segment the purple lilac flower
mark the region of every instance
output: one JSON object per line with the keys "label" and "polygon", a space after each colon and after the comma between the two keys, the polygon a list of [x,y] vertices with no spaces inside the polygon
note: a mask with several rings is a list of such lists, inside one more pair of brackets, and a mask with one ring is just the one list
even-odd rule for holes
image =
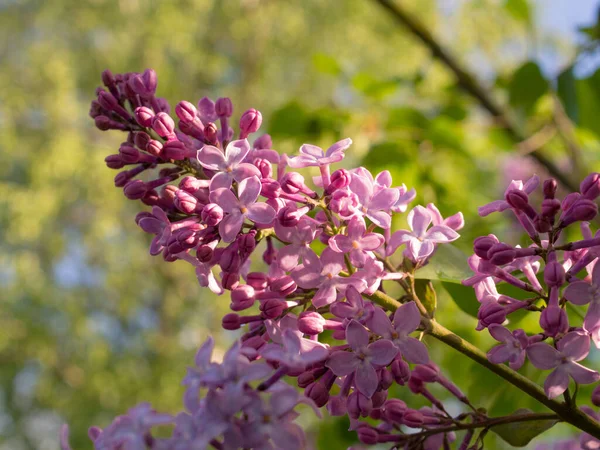
{"label": "purple lilac flower", "polygon": [[407,220],[411,231],[405,230],[396,231],[390,238],[387,249],[387,255],[393,254],[400,245],[407,244],[407,252],[410,258],[415,262],[424,260],[432,254],[437,243],[448,243],[458,239],[459,235],[451,228],[445,225],[435,225],[430,228],[429,227],[433,220],[431,212],[418,204],[408,215]]}
{"label": "purple lilac flower", "polygon": [[346,231],[346,235],[339,234],[332,237],[329,241],[329,246],[335,251],[339,253],[349,253],[351,263],[357,267],[363,267],[368,256],[366,252],[376,251],[384,242],[384,237],[377,233],[366,233],[366,226],[364,220],[360,217],[355,216],[350,220]]}
{"label": "purple lilac flower", "polygon": [[[529,194],[535,190],[539,184],[539,177],[535,175],[524,183],[522,180],[513,180],[506,189],[505,194],[512,190],[519,190]],[[483,206],[478,209],[479,215],[484,217],[494,212],[501,212],[511,207],[506,200],[497,200]]]}
{"label": "purple lilac flower", "polygon": [[557,344],[557,349],[543,342],[534,343],[527,348],[527,356],[535,367],[544,370],[554,369],[545,380],[544,387],[547,396],[551,399],[561,395],[569,387],[569,376],[576,382],[582,384],[590,384],[600,380],[600,373],[587,368],[576,362],[582,360],[588,355],[590,348],[590,340],[588,335],[581,331],[573,331],[566,334]]}
{"label": "purple lilac flower", "polygon": [[508,362],[510,367],[514,370],[518,370],[523,364],[525,360],[526,351],[529,341],[527,334],[521,328],[511,332],[501,325],[493,324],[487,327],[491,335],[498,341],[503,343],[492,348],[487,355],[490,362],[497,364]]}
{"label": "purple lilac flower", "polygon": [[156,235],[152,241],[150,249],[150,255],[158,255],[164,248],[171,235],[171,224],[165,212],[161,208],[154,206],[151,214],[146,213],[137,220],[138,225],[146,232]]}
{"label": "purple lilac flower", "polygon": [[246,139],[229,142],[225,151],[225,155],[220,149],[210,145],[205,145],[202,149],[198,151],[198,162],[206,169],[217,172],[211,179],[210,188],[212,190],[221,188],[230,189],[233,180],[239,182],[252,176],[261,177],[259,169],[252,164],[242,162],[250,150],[250,145]]}
{"label": "purple lilac flower", "polygon": [[356,389],[370,399],[377,389],[379,381],[376,368],[384,367],[391,363],[398,351],[391,341],[386,339],[382,339],[369,344],[369,334],[366,328],[355,320],[351,320],[346,329],[346,339],[352,351],[337,351],[332,353],[326,364],[337,376],[344,376],[354,373]]}
{"label": "purple lilac flower", "polygon": [[353,215],[361,216],[365,216],[378,226],[385,229],[389,229],[391,225],[391,217],[389,212],[399,197],[399,190],[388,188],[382,188],[376,191],[373,181],[363,176],[352,174],[351,180],[349,186],[350,191],[356,195],[358,201],[358,205],[353,211]]}
{"label": "purple lilac flower", "polygon": [[578,305],[590,304],[587,311],[584,322],[584,329],[589,332],[596,346],[600,349],[600,264],[596,264],[593,269],[591,280],[589,283],[585,281],[576,281],[569,284],[563,293],[564,297],[573,304]]}
{"label": "purple lilac flower", "polygon": [[217,189],[211,192],[210,197],[211,202],[220,205],[227,214],[219,224],[219,232],[224,242],[233,242],[240,231],[245,218],[260,224],[270,224],[275,218],[276,214],[274,209],[269,205],[265,203],[256,203],[261,191],[261,184],[258,177],[253,176],[239,181],[238,190],[238,200],[230,189],[224,188]]}
{"label": "purple lilac flower", "polygon": [[277,221],[275,225],[275,231],[278,238],[290,244],[279,249],[277,255],[277,261],[280,267],[285,271],[289,271],[293,269],[297,266],[300,258],[304,266],[308,267],[319,264],[319,259],[315,252],[310,248],[310,244],[318,237],[321,231],[317,229],[315,221],[309,218],[302,217],[296,226],[292,227],[284,227]]}
{"label": "purple lilac flower", "polygon": [[307,351],[303,351],[301,344],[301,339],[296,333],[289,329],[283,330],[282,341],[283,347],[276,344],[268,344],[262,348],[260,352],[261,356],[271,361],[275,361],[292,370],[303,370],[308,366],[326,359],[329,355],[329,351],[324,346],[315,346],[311,349]]}
{"label": "purple lilac flower", "polygon": [[394,314],[393,323],[382,309],[376,306],[373,314],[367,324],[370,330],[384,338],[392,341],[395,346],[399,349],[403,358],[412,363],[419,364],[426,364],[429,360],[428,352],[426,346],[419,340],[408,335],[413,332],[419,327],[421,320],[421,315],[415,303],[409,302],[400,306]]}
{"label": "purple lilac flower", "polygon": [[351,139],[347,138],[333,144],[325,153],[321,147],[309,144],[305,144],[300,147],[300,156],[289,158],[288,165],[293,168],[302,168],[314,166],[322,166],[327,165],[341,161],[344,157],[345,150],[349,148],[352,143]]}

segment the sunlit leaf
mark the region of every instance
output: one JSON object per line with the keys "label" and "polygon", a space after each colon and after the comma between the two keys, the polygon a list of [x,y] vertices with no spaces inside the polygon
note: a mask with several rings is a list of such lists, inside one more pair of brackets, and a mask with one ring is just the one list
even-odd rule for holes
{"label": "sunlit leaf", "polygon": [[[509,423],[492,427],[491,430],[501,437],[507,443],[515,447],[525,447],[533,438],[553,427],[558,421],[554,419],[546,420],[529,421]],[[531,413],[533,412],[528,409],[518,409],[512,415],[519,415]]]}
{"label": "sunlit leaf", "polygon": [[529,61],[524,64],[515,71],[509,85],[509,100],[512,106],[522,109],[525,113],[529,113],[539,98],[547,92],[549,87],[548,82],[543,76],[539,67],[535,62]]}

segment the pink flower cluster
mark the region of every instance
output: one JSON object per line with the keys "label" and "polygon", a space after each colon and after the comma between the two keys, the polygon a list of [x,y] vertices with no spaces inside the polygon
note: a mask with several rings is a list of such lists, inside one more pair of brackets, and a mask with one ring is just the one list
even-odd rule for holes
{"label": "pink flower cluster", "polygon": [[[506,362],[514,369],[520,369],[527,357],[536,368],[552,371],[545,380],[544,389],[550,399],[567,392],[571,378],[575,384],[591,384],[600,380],[600,375],[597,371],[587,368],[580,363],[590,353],[590,340],[600,349],[600,265],[596,262],[600,253],[600,235],[591,231],[589,223],[597,218],[598,208],[595,201],[600,195],[600,174],[592,173],[582,181],[579,192],[571,193],[561,200],[556,198],[557,184],[555,180],[546,180],[542,187],[540,209],[533,208],[530,196],[534,195],[540,183],[537,175],[525,182],[513,180],[502,199],[479,208],[480,215],[485,216],[493,212],[510,211],[528,235],[533,244],[525,248],[500,242],[494,234],[477,238],[474,243],[474,255],[468,260],[475,275],[463,282],[467,285],[473,286],[480,304],[478,329],[488,328],[491,335],[501,343],[488,352],[489,361],[499,364]],[[503,326],[512,313],[521,310],[531,311],[539,315],[540,333],[528,336],[522,328],[510,331]],[[523,297],[518,299],[500,293],[499,288],[504,284],[522,289]],[[569,227],[578,223],[583,240],[571,242],[566,239]],[[585,446],[581,448],[598,448],[600,442],[596,440],[594,446]],[[588,304],[586,312],[576,309]],[[600,400],[592,398],[594,403],[600,405]],[[584,319],[574,319],[579,313]]]}
{"label": "pink flower cluster", "polygon": [[[232,102],[226,98],[200,100],[197,105],[183,101],[177,104],[172,118],[168,102],[155,96],[157,81],[154,71],[113,75],[106,70],[90,112],[98,128],[126,131],[126,138],[116,154],[106,157],[107,167],[121,170],[114,181],[128,199],[143,201],[152,211],[139,213],[135,222],[153,237],[149,252],[167,261],[184,260],[193,266],[200,284],[218,294],[230,291],[231,311],[221,322],[228,331],[247,327],[240,340],[230,349],[221,365],[210,362],[211,340],[200,351],[185,380],[184,412],[175,418],[155,413],[144,404],[115,420],[104,432],[94,427],[89,433],[97,449],[270,448],[301,449],[305,438],[294,421],[293,408],[300,402],[326,407],[331,415],[349,415],[360,440],[366,444],[389,443],[437,450],[454,438],[453,432],[406,434],[404,427],[427,430],[455,423],[426,385],[438,383],[467,405],[469,401],[430,361],[426,346],[413,334],[421,329],[421,313],[414,302],[406,302],[391,316],[369,298],[387,282],[403,282],[406,267],[414,270],[427,264],[438,245],[456,240],[464,219],[460,213],[445,219],[434,205],[417,206],[408,213],[409,230],[391,231],[393,214],[404,212],[417,193],[403,185],[395,187],[387,170],[374,176],[365,168],[333,170],[332,165],[341,162],[353,141],[345,138],[325,150],[305,143],[295,157],[273,151],[271,138],[264,133],[251,144],[247,138],[260,130],[262,115],[252,108],[241,115],[237,133],[231,128]],[[387,397],[389,387],[396,382],[428,400],[432,406],[413,410],[400,400]],[[151,426],[174,422],[173,437],[161,440],[152,437]],[[293,378],[304,392],[304,401],[283,380]],[[315,168],[319,170],[309,183],[297,169]],[[401,246],[404,258],[401,266],[391,260]],[[378,426],[360,420],[369,416]]]}

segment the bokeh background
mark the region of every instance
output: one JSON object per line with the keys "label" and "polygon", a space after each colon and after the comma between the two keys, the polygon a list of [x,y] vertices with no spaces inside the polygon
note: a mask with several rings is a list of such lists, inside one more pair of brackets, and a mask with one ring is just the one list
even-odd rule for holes
{"label": "bokeh background", "polygon": [[[87,426],[108,424],[111,418],[144,399],[159,409],[176,413],[183,392],[180,381],[199,344],[212,333],[225,348],[235,336],[219,330],[220,318],[230,303],[200,288],[186,263],[167,263],[148,254],[149,237],[137,228],[133,219],[141,206],[124,198],[111,182],[115,173],[105,167],[103,157],[116,151],[122,135],[97,131],[87,113],[102,71],[125,72],[154,68],[159,76],[158,94],[173,102],[229,95],[238,114],[251,106],[263,111],[263,130],[271,134],[277,149],[291,154],[305,141],[325,146],[342,137],[352,137],[355,143],[348,153],[347,164],[363,164],[373,171],[390,169],[397,185],[402,182],[418,190],[418,203],[436,202],[445,215],[461,209],[468,222],[459,245],[467,253],[474,237],[491,232],[519,238],[514,226],[499,214],[482,222],[476,215],[476,207],[500,196],[508,180],[547,172],[526,154],[538,150],[574,182],[587,171],[600,169],[600,75],[597,50],[600,37],[597,0],[396,0],[397,6],[419,20],[504,110],[523,138],[506,131],[505,124],[464,91],[445,65],[433,59],[431,51],[375,0],[51,0],[0,0],[0,450],[56,449],[59,424],[70,422],[74,449],[88,449]],[[447,348],[428,342],[442,368],[477,404],[497,414],[507,414],[521,407],[540,409],[502,381]],[[459,306],[441,289],[436,314],[445,325],[487,349],[493,344],[487,333],[476,333],[468,301]],[[343,449],[355,441],[344,420],[329,419],[315,423],[305,419],[314,448]],[[543,440],[568,437],[574,430],[557,425]],[[508,448],[491,433],[486,440],[489,448]],[[540,374],[529,366],[523,372],[538,380]],[[600,368],[599,358],[592,356],[591,367]]]}

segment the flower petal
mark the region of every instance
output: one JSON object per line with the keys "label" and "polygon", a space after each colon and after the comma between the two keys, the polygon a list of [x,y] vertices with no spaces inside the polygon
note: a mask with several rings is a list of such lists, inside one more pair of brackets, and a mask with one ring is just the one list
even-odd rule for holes
{"label": "flower petal", "polygon": [[276,213],[274,209],[270,205],[260,202],[262,203],[254,203],[247,207],[247,217],[251,220],[256,223],[263,224],[269,224],[275,219]]}
{"label": "flower petal", "polygon": [[236,238],[241,229],[244,220],[244,216],[238,212],[233,212],[225,217],[219,224],[219,233],[224,242],[228,243],[233,242]]}
{"label": "flower petal", "polygon": [[569,378],[564,366],[560,366],[548,375],[544,383],[544,388],[545,392],[549,399],[552,399],[562,394],[567,390],[569,383]]}
{"label": "flower petal", "polygon": [[600,375],[597,371],[587,368],[580,364],[575,362],[571,362],[566,364],[569,374],[577,383],[582,384],[591,384],[596,382],[600,379]]}
{"label": "flower petal", "polygon": [[363,362],[356,368],[355,377],[355,383],[357,390],[367,397],[371,398],[377,389],[379,383],[379,379],[376,371],[372,365],[367,362]]}
{"label": "flower petal", "polygon": [[[576,305],[583,305],[589,303],[593,298],[593,294],[594,290],[592,285],[590,283],[583,281],[575,281],[567,286],[563,293],[563,295],[567,300]],[[597,268],[600,264],[596,264]]]}
{"label": "flower petal", "polygon": [[412,332],[413,332],[419,327],[421,320],[421,315],[417,306],[416,303],[411,301],[400,306],[394,314],[393,321],[395,330],[401,335],[407,335]]}
{"label": "flower petal", "polygon": [[388,211],[397,201],[399,197],[399,192],[397,189],[389,188],[383,188],[374,194],[373,197],[369,203],[369,209],[378,210],[383,210]]}
{"label": "flower petal", "polygon": [[435,243],[440,243],[451,242],[459,238],[459,234],[452,229],[443,225],[431,227],[426,233],[424,239],[428,240]]}
{"label": "flower petal", "polygon": [[311,144],[303,144],[300,148],[300,153],[311,156],[318,159],[324,157],[325,155],[324,151],[319,147]]}
{"label": "flower petal", "polygon": [[246,139],[232,141],[228,144],[225,153],[225,159],[228,166],[234,166],[240,163],[246,156],[250,150],[250,145]]}
{"label": "flower petal", "polygon": [[[380,336],[387,338],[391,336],[394,329],[390,320],[388,316],[382,308],[376,307],[374,310],[372,315],[367,322],[367,325],[372,332]],[[348,289],[348,294],[350,291]]]}
{"label": "flower petal", "polygon": [[230,189],[220,188],[222,189],[217,189],[211,192],[209,196],[210,202],[218,204],[222,208],[224,212],[228,213],[232,213],[234,210],[239,212],[239,201]]}
{"label": "flower petal", "polygon": [[351,320],[346,329],[346,339],[351,348],[355,350],[365,347],[369,344],[369,334],[366,328],[361,324],[355,320]]}
{"label": "flower petal", "polygon": [[427,347],[420,341],[412,337],[405,337],[400,339],[396,339],[394,342],[399,347],[401,354],[405,360],[411,363],[418,364],[425,364],[429,362],[429,357]]}
{"label": "flower petal", "polygon": [[386,339],[382,339],[372,343],[368,346],[369,356],[371,362],[378,365],[384,367],[391,363],[398,353],[397,347],[390,341]]}
{"label": "flower petal", "polygon": [[407,217],[407,221],[411,230],[413,231],[416,236],[420,238],[424,236],[428,227],[432,221],[432,215],[427,209],[420,205],[418,205],[410,211]]}
{"label": "flower petal", "polygon": [[197,158],[200,164],[205,168],[216,171],[225,169],[227,165],[223,152],[219,149],[213,146],[209,145],[205,145],[202,149],[198,151]]}
{"label": "flower petal", "polygon": [[544,370],[548,370],[556,367],[560,364],[562,356],[559,351],[547,344],[542,342],[531,344],[527,349],[527,356],[536,368]]}
{"label": "flower petal", "polygon": [[353,372],[356,368],[359,365],[360,361],[356,355],[352,352],[342,351],[334,351],[331,355],[325,365],[330,368],[335,375],[340,376],[344,376],[349,374]]}
{"label": "flower petal", "polygon": [[247,178],[240,181],[238,187],[238,194],[241,204],[248,206],[256,202],[261,191],[262,187],[260,180],[256,176],[252,176],[254,177]]}

